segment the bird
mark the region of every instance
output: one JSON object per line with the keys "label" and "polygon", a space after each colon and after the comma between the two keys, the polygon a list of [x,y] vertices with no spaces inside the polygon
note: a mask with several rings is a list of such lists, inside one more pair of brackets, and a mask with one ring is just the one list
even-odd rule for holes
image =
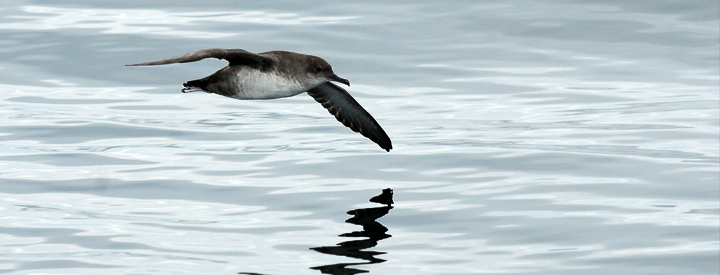
{"label": "bird", "polygon": [[391,140],[379,124],[346,90],[332,82],[336,82],[350,86],[350,81],[335,74],[330,64],[322,58],[316,56],[287,51],[271,51],[259,53],[254,53],[241,49],[228,49],[211,48],[196,51],[157,61],[125,65],[129,66],[148,66],[195,62],[208,58],[225,59],[229,64],[225,67],[204,78],[183,82],[183,93],[203,91],[241,100],[266,99],[274,99],[294,96],[301,93],[306,93],[312,97],[325,108],[341,123],[353,131],[359,133],[369,139],[388,152],[392,149]]}

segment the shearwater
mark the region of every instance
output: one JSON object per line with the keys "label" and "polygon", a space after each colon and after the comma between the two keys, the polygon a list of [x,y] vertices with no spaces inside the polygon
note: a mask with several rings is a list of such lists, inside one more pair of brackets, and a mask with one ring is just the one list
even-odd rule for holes
{"label": "shearwater", "polygon": [[329,81],[335,81],[350,86],[349,81],[336,75],[329,63],[320,57],[285,51],[270,51],[257,54],[240,49],[205,49],[162,60],[128,65],[125,66],[146,66],[193,62],[208,58],[225,59],[229,65],[206,77],[184,83],[182,93],[203,91],[237,99],[271,99],[289,97],[305,92],[311,96],[332,114],[341,123],[352,130],[361,134],[376,143],[382,148],[389,152],[392,148],[391,140],[373,117],[344,89]]}

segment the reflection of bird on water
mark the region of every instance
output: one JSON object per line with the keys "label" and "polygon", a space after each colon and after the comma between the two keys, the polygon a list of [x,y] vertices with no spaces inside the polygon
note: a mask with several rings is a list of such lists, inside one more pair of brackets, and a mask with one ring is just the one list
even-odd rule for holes
{"label": "reflection of bird on water", "polygon": [[381,194],[370,199],[369,201],[372,202],[383,204],[390,206],[394,203],[393,200],[393,190],[389,188],[382,190],[382,194]]}
{"label": "reflection of bird on water", "polygon": [[[347,266],[382,263],[386,260],[375,258],[376,255],[386,254],[385,252],[367,251],[361,251],[376,246],[380,240],[392,237],[386,233],[389,229],[377,222],[377,219],[389,213],[393,203],[393,190],[388,188],[383,190],[381,194],[370,199],[371,202],[386,204],[382,207],[366,208],[350,210],[347,213],[354,216],[344,222],[363,226],[363,230],[338,235],[342,237],[366,237],[367,239],[349,241],[340,243],[335,246],[316,247],[311,249],[321,253],[341,256],[345,256],[358,259],[366,260],[368,262],[354,263],[342,263],[313,267],[311,269],[319,270],[324,274],[345,275],[349,275],[369,272],[365,270],[350,268]],[[242,275],[262,275],[264,274],[254,273],[241,272]]]}
{"label": "reflection of bird on water", "polygon": [[375,220],[387,214],[392,208],[392,189],[384,189],[381,195],[371,198],[370,201],[387,205],[382,207],[356,209],[348,211],[347,213],[354,216],[345,221],[349,223],[363,226],[363,231],[356,231],[339,235],[342,237],[366,237],[367,239],[349,241],[340,243],[335,246],[316,247],[310,249],[323,253],[360,259],[368,261],[364,263],[342,263],[313,267],[312,269],[320,270],[323,274],[346,275],[369,272],[369,271],[351,268],[347,266],[382,263],[386,260],[375,258],[376,255],[386,254],[385,252],[363,251],[362,250],[376,246],[378,241],[392,236],[385,233],[389,230]]}

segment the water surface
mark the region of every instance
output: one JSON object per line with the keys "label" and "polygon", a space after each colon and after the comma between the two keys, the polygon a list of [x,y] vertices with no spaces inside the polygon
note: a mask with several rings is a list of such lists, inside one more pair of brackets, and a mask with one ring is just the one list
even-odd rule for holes
{"label": "water surface", "polygon": [[[394,208],[378,220],[390,236],[361,251],[381,252],[376,263],[350,266],[374,274],[718,274],[720,270],[720,95],[720,7],[716,1],[539,1],[314,3],[207,1],[200,5],[193,1],[80,1],[62,5],[51,1],[8,1],[0,10],[0,270],[4,274],[235,274],[239,272],[269,274],[320,274],[319,267],[364,261],[316,251],[346,242],[368,244],[361,237],[338,237],[362,228],[346,222],[348,210],[380,207],[366,201],[386,188],[394,189]],[[352,82],[349,92],[375,117],[393,140],[394,150],[388,153],[341,125],[308,95],[269,101],[241,101],[201,93],[181,94],[182,82],[207,76],[227,63],[215,60],[155,67],[124,67],[128,64],[162,59],[202,48],[241,48],[255,52],[287,50],[322,56],[331,63],[336,73]]]}

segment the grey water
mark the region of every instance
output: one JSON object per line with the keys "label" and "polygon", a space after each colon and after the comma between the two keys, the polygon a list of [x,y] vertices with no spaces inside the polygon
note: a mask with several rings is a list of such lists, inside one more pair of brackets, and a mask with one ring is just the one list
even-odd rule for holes
{"label": "grey water", "polygon": [[[7,1],[0,4],[0,274],[306,274],[367,272],[374,274],[720,274],[720,6],[719,1],[415,1],[313,2],[181,1]],[[308,95],[267,101],[240,101],[209,94],[180,92],[183,82],[206,76],[226,65],[223,60],[140,68],[123,65],[157,60],[205,48],[240,48],[254,52],[285,50],[321,56],[330,62],[338,75],[351,81],[348,91],[373,115],[393,140],[394,149],[388,153],[342,125]],[[393,208],[375,221],[388,230],[369,236],[346,212],[382,207],[367,201],[387,188],[393,189]],[[355,245],[353,255],[336,249]]]}

